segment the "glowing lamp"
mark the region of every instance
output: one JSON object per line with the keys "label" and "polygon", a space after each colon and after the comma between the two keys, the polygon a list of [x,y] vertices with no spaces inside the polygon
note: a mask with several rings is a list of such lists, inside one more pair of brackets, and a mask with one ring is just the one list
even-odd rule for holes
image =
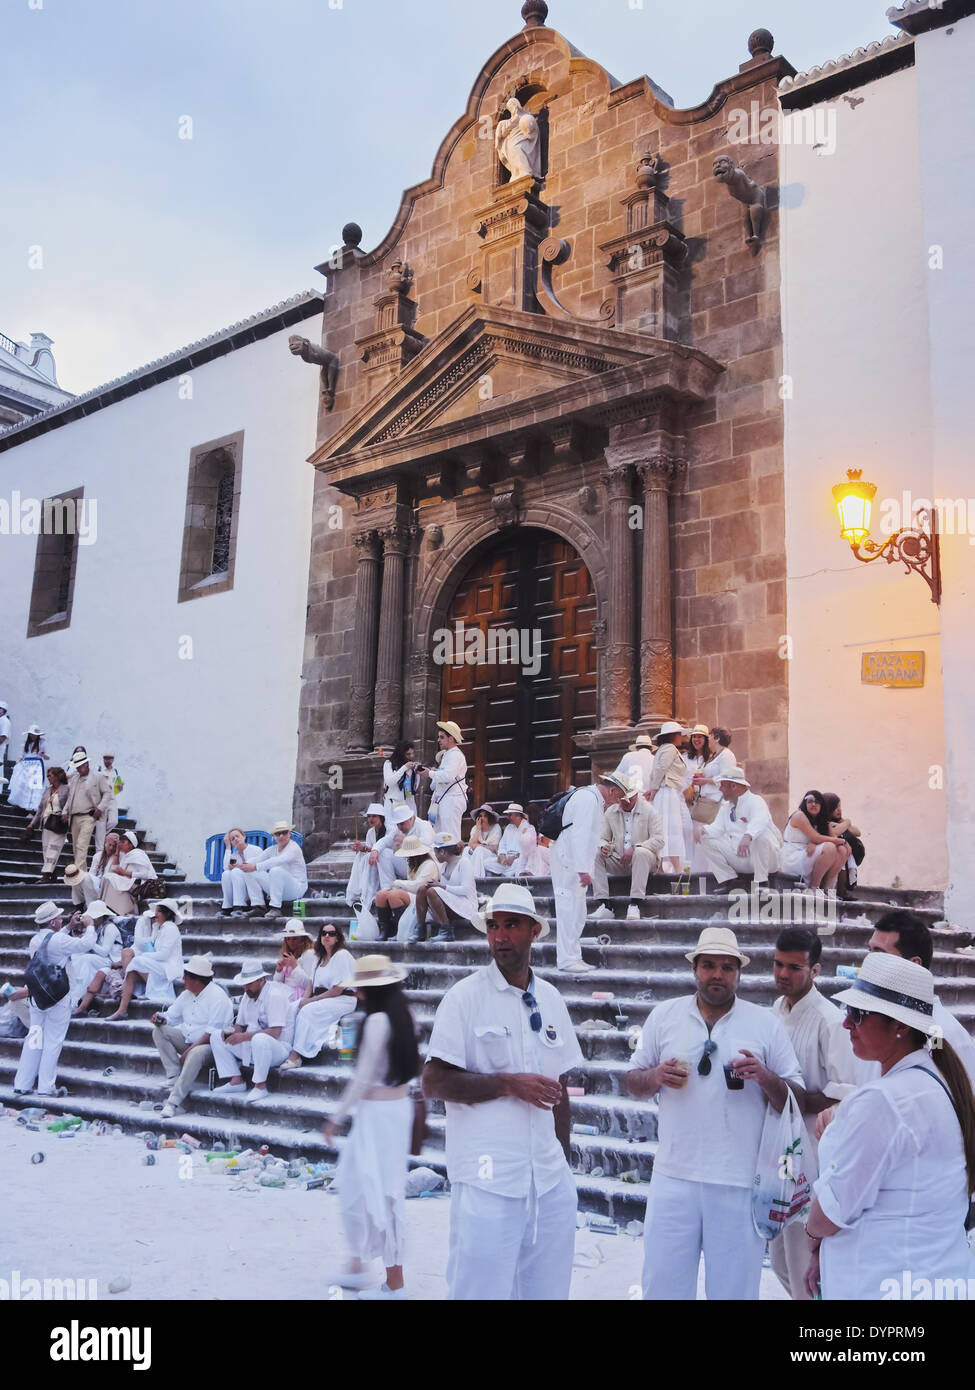
{"label": "glowing lamp", "polygon": [[832,487],[832,492],[841,523],[841,534],[852,546],[864,540],[869,533],[872,502],[877,490],[874,484],[862,481],[861,470],[852,470],[848,471],[848,482]]}

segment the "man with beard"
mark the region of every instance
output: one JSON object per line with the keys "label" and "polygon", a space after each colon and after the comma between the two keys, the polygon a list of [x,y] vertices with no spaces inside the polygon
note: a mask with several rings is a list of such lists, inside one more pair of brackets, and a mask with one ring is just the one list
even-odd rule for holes
{"label": "man with beard", "polygon": [[772,1011],[736,998],[741,968],[749,963],[730,928],[706,927],[687,959],[692,963],[697,993],[658,1004],[648,1017],[628,1075],[630,1093],[640,1100],[658,1095],[658,1146],[646,1209],[643,1295],[646,1300],[695,1300],[700,1258],[704,1254],[707,1299],[753,1300],[758,1298],[765,1241],[753,1225],[751,1203],[758,1154],[767,1105],[780,1113],[790,1086],[802,1110],[806,1098],[796,1055],[779,1018]]}

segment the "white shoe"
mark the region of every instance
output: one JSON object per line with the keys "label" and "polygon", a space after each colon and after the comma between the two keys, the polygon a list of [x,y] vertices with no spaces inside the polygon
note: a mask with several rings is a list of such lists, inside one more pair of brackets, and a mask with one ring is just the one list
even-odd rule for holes
{"label": "white shoe", "polygon": [[213,1088],[212,1094],[240,1094],[247,1092],[247,1087],[244,1082],[234,1083],[229,1082]]}
{"label": "white shoe", "polygon": [[362,1290],[358,1296],[360,1300],[378,1301],[383,1300],[407,1300],[408,1296],[404,1288],[391,1291],[385,1283],[379,1287]]}
{"label": "white shoe", "polygon": [[588,914],[588,920],[596,921],[615,920],[615,915],[611,909],[604,904],[600,904],[599,908]]}
{"label": "white shoe", "polygon": [[626,920],[631,921],[641,920],[643,915],[639,906],[635,903],[631,903],[627,910],[626,916]]}
{"label": "white shoe", "polygon": [[330,1276],[327,1281],[328,1286],[337,1286],[343,1288],[364,1290],[373,1285],[376,1275],[365,1270],[357,1273],[343,1272]]}
{"label": "white shoe", "polygon": [[561,973],[580,974],[587,974],[595,971],[596,967],[583,961],[577,961],[561,969]]}
{"label": "white shoe", "polygon": [[257,1103],[267,1099],[269,1095],[268,1089],[264,1088],[253,1087],[248,1093],[245,1098],[245,1104]]}
{"label": "white shoe", "polygon": [[161,1112],[161,1118],[168,1119],[173,1118],[175,1115],[183,1113],[183,1107],[167,1103],[163,1108]]}

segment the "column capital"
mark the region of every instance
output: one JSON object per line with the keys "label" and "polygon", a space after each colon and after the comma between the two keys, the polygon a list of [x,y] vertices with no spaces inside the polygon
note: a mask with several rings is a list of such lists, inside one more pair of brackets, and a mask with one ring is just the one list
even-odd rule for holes
{"label": "column capital", "polygon": [[362,561],[371,559],[378,561],[381,549],[380,538],[378,531],[374,529],[355,532],[352,537],[352,541],[358,552],[358,561]]}
{"label": "column capital", "polygon": [[611,465],[604,469],[601,476],[601,480],[605,487],[610,501],[619,500],[629,501],[631,497],[632,477],[632,471],[630,465],[625,463],[620,465]]}
{"label": "column capital", "polygon": [[410,539],[410,527],[396,522],[378,529],[377,535],[381,538],[385,555],[395,554],[405,555]]}
{"label": "column capital", "polygon": [[682,469],[682,460],[675,454],[667,452],[657,452],[647,456],[636,464],[636,470],[646,491],[655,490],[669,491],[670,487]]}

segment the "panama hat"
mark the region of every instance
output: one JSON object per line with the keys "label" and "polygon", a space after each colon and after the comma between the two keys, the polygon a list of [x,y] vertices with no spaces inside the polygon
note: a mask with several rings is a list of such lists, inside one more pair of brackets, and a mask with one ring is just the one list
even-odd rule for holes
{"label": "panama hat", "polygon": [[629,778],[617,772],[600,775],[599,780],[620,790],[625,796],[629,795]]}
{"label": "panama hat", "polygon": [[474,919],[473,924],[477,930],[487,933],[487,920],[492,918],[495,911],[505,911],[529,917],[541,926],[541,931],[537,940],[543,939],[549,934],[550,926],[546,917],[536,909],[531,891],[522,884],[512,883],[503,884],[497,891],[484,909],[483,917],[478,914],[480,920]]}
{"label": "panama hat", "polygon": [[463,744],[463,738],[461,729],[454,721],[437,721],[436,727],[454,739],[458,745]]}
{"label": "panama hat", "polygon": [[676,733],[686,736],[687,731],[680,723],[673,721],[668,721],[661,726],[658,737],[662,737]]}
{"label": "panama hat", "polygon": [[283,820],[278,820],[273,826],[271,832],[272,834],[282,833],[286,831],[290,833],[295,828],[290,822]]}
{"label": "panama hat", "polygon": [[731,782],[739,784],[749,788],[751,784],[747,779],[742,768],[736,766],[731,773],[723,776],[719,780],[719,782]]}
{"label": "panama hat", "polygon": [[376,816],[385,817],[384,807],[380,803],[373,802],[368,805],[365,812],[366,816]]}
{"label": "panama hat", "polygon": [[267,974],[263,966],[258,961],[250,964],[244,964],[239,972],[230,983],[244,986],[260,979],[267,979]]}
{"label": "panama hat", "polygon": [[106,917],[114,919],[116,914],[101,900],[94,900],[86,908],[83,915],[93,921],[98,921]]}
{"label": "panama hat", "polygon": [[76,768],[89,763],[90,761],[89,755],[85,752],[75,752],[71,758],[71,765]]}
{"label": "panama hat", "polygon": [[635,742],[630,746],[629,751],[634,751],[641,748],[652,748],[655,746],[652,737],[646,734],[642,734],[637,737]]}
{"label": "panama hat", "polygon": [[836,1003],[860,1008],[871,1013],[879,1013],[927,1034],[935,1032],[938,1026],[933,1023],[934,994],[933,977],[930,971],[910,960],[882,952],[870,952],[864,958],[857,980],[848,988],[833,996]]}
{"label": "panama hat", "polygon": [[524,816],[526,814],[524,808],[521,804],[512,802],[505,809],[501,814],[506,816],[516,814]]}
{"label": "panama hat", "polygon": [[133,829],[118,830],[119,839],[123,838],[129,841],[133,848],[137,848],[139,843],[137,832]]}
{"label": "panama hat", "polygon": [[698,724],[691,729],[690,736],[701,735],[709,736],[710,732],[709,727],[703,724]]}
{"label": "panama hat", "polygon": [[692,951],[685,953],[685,957],[693,964],[696,958],[701,955],[726,955],[736,958],[742,967],[748,966],[750,958],[740,950],[735,933],[727,927],[707,927],[701,932],[696,946]]}
{"label": "panama hat", "polygon": [[407,858],[423,855],[432,856],[432,848],[415,835],[408,835],[403,841],[397,852],[400,857]]}
{"label": "panama hat", "polygon": [[314,941],[315,937],[308,929],[305,923],[301,919],[292,917],[285,924],[279,933],[282,938],[296,937],[301,936],[308,938],[310,941]]}
{"label": "panama hat", "polygon": [[415,817],[416,813],[414,809],[404,803],[399,803],[393,807],[393,820],[398,826]]}
{"label": "panama hat", "polygon": [[214,972],[211,959],[207,956],[199,955],[189,958],[184,964],[184,973],[206,978],[212,979]]}
{"label": "panama hat", "polygon": [[72,886],[79,882],[85,872],[81,867],[71,862],[65,869],[62,880],[67,886]]}
{"label": "panama hat", "polygon": [[33,723],[24,733],[25,736],[32,736],[36,737],[43,736],[43,732],[39,726]]}
{"label": "panama hat", "polygon": [[394,964],[387,955],[376,954],[361,957],[356,962],[354,977],[343,982],[340,987],[357,989],[398,983],[406,978],[407,972],[404,968]]}
{"label": "panama hat", "polygon": [[34,913],[34,921],[38,926],[43,925],[62,915],[62,910],[59,905],[50,900],[39,904]]}

